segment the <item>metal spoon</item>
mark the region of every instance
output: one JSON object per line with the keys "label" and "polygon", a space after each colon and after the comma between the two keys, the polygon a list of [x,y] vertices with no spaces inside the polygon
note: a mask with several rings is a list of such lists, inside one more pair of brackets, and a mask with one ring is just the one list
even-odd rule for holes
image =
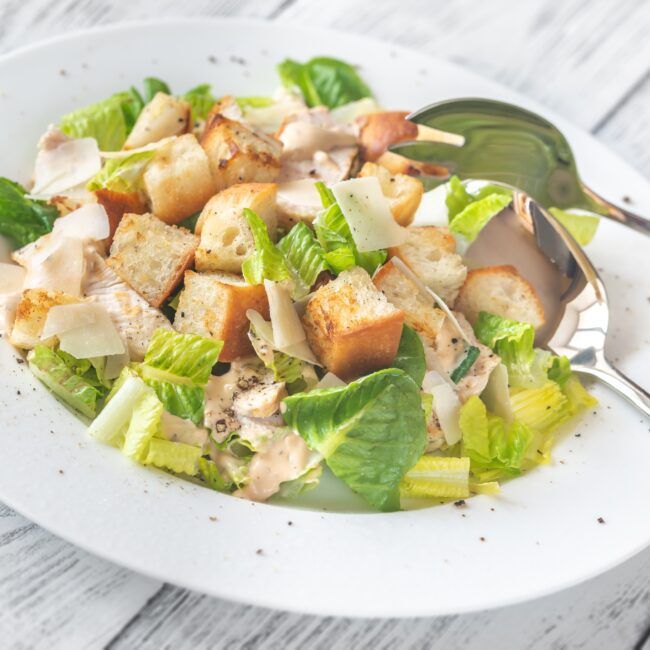
{"label": "metal spoon", "polygon": [[[610,203],[585,185],[579,178],[573,153],[565,137],[554,125],[538,115],[514,105],[489,99],[468,98],[439,102],[412,113],[407,119],[421,126],[418,141],[398,143],[390,147],[391,151],[412,159],[442,165],[462,179],[479,178],[501,182],[521,189],[545,208],[577,208],[593,211],[650,236],[650,220]],[[439,131],[458,135],[459,146],[450,143],[449,137],[440,142]],[[428,186],[445,182],[444,178],[429,178]]]}
{"label": "metal spoon", "polygon": [[[536,344],[550,350],[555,354],[568,356],[574,371],[596,377],[625,397],[649,418],[650,416],[650,394],[618,371],[608,357],[606,346],[609,312],[606,290],[597,272],[581,248],[563,226],[536,202],[520,190],[514,190],[511,206],[492,219],[465,252],[468,264],[475,267],[497,264],[513,264],[536,289],[544,306],[547,321],[536,333]],[[492,183],[485,181],[471,181],[467,187],[472,192]]]}

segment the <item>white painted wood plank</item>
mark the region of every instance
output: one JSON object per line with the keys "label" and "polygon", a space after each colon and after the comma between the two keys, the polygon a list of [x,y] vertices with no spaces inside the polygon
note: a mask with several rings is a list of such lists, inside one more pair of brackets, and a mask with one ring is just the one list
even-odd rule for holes
{"label": "white painted wood plank", "polygon": [[38,0],[3,0],[0,4],[0,53],[4,52],[53,35],[88,27],[126,21],[181,17],[185,18],[197,16],[235,16],[264,18],[269,17],[283,4],[283,0],[194,0],[183,2],[176,0],[146,0],[111,2],[99,0],[68,0],[64,1]]}
{"label": "white painted wood plank", "polygon": [[[233,604],[167,586],[149,603],[111,646],[111,650],[175,648],[250,648],[288,650],[346,649],[369,650],[425,648],[432,650],[483,650],[490,647],[523,650],[547,650],[553,648],[625,649],[632,648],[650,622],[650,551],[629,561],[618,569],[562,593],[525,604],[477,614],[452,617],[410,619],[366,620],[304,616]],[[504,565],[504,579],[508,579],[508,568]]]}
{"label": "white painted wood plank", "polygon": [[0,647],[47,649],[46,650],[102,647],[114,637],[160,588],[160,583],[99,559],[55,537],[4,506],[0,506]]}
{"label": "white painted wood plank", "polygon": [[591,129],[647,71],[650,60],[650,3],[636,0],[569,0],[564,2],[495,0],[480,2],[473,0],[407,0],[399,2],[392,0],[328,0],[326,6],[318,0],[300,0],[282,14],[281,20],[322,27],[330,27],[372,36],[451,60],[491,77],[536,99],[554,109],[584,128]]}

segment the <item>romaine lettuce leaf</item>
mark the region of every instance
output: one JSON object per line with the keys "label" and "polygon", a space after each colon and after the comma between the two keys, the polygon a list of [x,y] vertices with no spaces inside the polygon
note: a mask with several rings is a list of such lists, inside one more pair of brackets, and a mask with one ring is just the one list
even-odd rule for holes
{"label": "romaine lettuce leaf", "polygon": [[417,333],[406,324],[403,328],[397,353],[395,358],[392,363],[392,367],[397,368],[402,370],[411,377],[418,387],[421,387],[426,371],[426,365],[423,345]]}
{"label": "romaine lettuce leaf", "polygon": [[319,241],[325,252],[324,259],[334,273],[338,274],[354,266],[359,266],[363,268],[371,275],[387,260],[387,251],[381,250],[360,253],[355,244],[348,224],[331,191],[321,182],[317,182],[316,186],[319,192],[324,210],[313,223]]}
{"label": "romaine lettuce leaf", "polygon": [[273,105],[275,100],[271,97],[265,96],[247,96],[243,97],[236,97],[236,101],[241,109],[250,108],[264,108]]}
{"label": "romaine lettuce leaf", "polygon": [[429,497],[448,498],[463,498],[469,496],[469,480],[470,458],[440,457],[424,455],[417,462],[405,475],[400,485],[400,493],[403,498],[425,498]]}
{"label": "romaine lettuce leaf", "polygon": [[151,440],[160,431],[163,406],[153,390],[149,390],[135,404],[130,421],[124,436],[124,442],[122,448],[122,453],[140,463],[144,462],[147,456]]}
{"label": "romaine lettuce leaf", "polygon": [[276,67],[282,84],[290,90],[297,88],[302,94],[308,106],[312,107],[321,105],[334,108],[356,100],[371,96],[371,91],[359,76],[354,66],[337,59],[326,57],[316,57],[303,64],[287,58]]}
{"label": "romaine lettuce leaf", "polygon": [[553,381],[547,381],[541,388],[512,388],[510,392],[510,399],[514,417],[525,424],[530,428],[539,431],[544,434],[550,433],[572,416],[568,400],[557,383]]}
{"label": "romaine lettuce leaf", "polygon": [[193,120],[205,120],[210,110],[217,100],[212,94],[210,84],[201,84],[185,92],[180,98],[190,103]]}
{"label": "romaine lettuce leaf", "polygon": [[284,256],[271,240],[265,222],[252,210],[245,208],[243,212],[253,235],[256,251],[242,263],[242,273],[246,281],[250,284],[256,285],[263,284],[264,279],[279,282],[292,279]]}
{"label": "romaine lettuce leaf", "polygon": [[274,381],[283,381],[289,384],[298,380],[303,376],[303,362],[299,359],[274,349],[271,346],[267,341],[260,337],[253,323],[251,323],[249,333],[249,338],[254,349],[257,355],[267,368],[274,371]]}
{"label": "romaine lettuce leaf", "polygon": [[198,458],[198,467],[201,475],[207,486],[216,491],[225,493],[229,493],[234,489],[234,485],[223,477],[219,471],[214,461],[204,458]]}
{"label": "romaine lettuce leaf", "polygon": [[168,469],[176,473],[185,474],[192,476],[197,474],[199,470],[198,463],[202,453],[201,448],[183,443],[170,441],[158,438],[152,438],[149,443],[146,456],[144,460],[144,464],[151,465],[161,468]]}
{"label": "romaine lettuce leaf", "polygon": [[86,187],[91,191],[102,189],[107,189],[115,192],[126,193],[132,193],[140,190],[142,177],[145,168],[155,154],[155,149],[132,154],[122,158],[113,158],[106,160],[100,172],[89,181]]}
{"label": "romaine lettuce leaf", "polygon": [[582,410],[588,408],[592,408],[598,405],[598,400],[587,392],[580,381],[575,375],[571,375],[567,380],[563,387],[563,391],[568,401],[569,408],[573,416]]}
{"label": "romaine lettuce leaf", "polygon": [[153,388],[167,411],[176,416],[191,420],[199,426],[203,421],[204,401],[204,389],[224,343],[196,335],[182,334],[161,328],[154,331],[142,364],[134,364],[133,368],[146,383]]}
{"label": "romaine lettuce leaf", "polygon": [[502,418],[488,414],[485,406],[478,396],[471,396],[460,409],[459,425],[463,434],[461,447],[462,455],[470,458],[472,470],[482,480],[486,479],[485,470],[490,470],[489,481],[501,475],[519,475],[527,450],[533,438],[533,434],[525,424],[516,420],[510,424],[506,424]]}
{"label": "romaine lettuce leaf", "polygon": [[143,80],[143,96],[145,104],[150,102],[158,92],[161,92],[168,95],[172,95],[170,88],[166,82],[154,77],[148,77]]}
{"label": "romaine lettuce leaf", "polygon": [[426,444],[426,424],[418,387],[404,371],[396,369],[385,369],[369,375],[342,387],[315,390],[285,398],[283,416],[287,425],[302,436],[310,448],[320,453],[333,473],[376,508],[385,511],[397,510],[399,506],[399,484],[404,475],[422,455]]}
{"label": "romaine lettuce leaf", "polygon": [[98,386],[96,375],[94,382],[83,376],[87,373],[92,373],[90,363],[85,360],[79,362],[69,355],[59,354],[53,349],[43,345],[37,345],[28,354],[27,358],[29,366],[34,375],[41,381],[56,395],[67,404],[85,416],[91,418],[95,416],[97,411],[98,400],[105,395],[106,391]]}
{"label": "romaine lettuce leaf", "polygon": [[512,192],[502,187],[491,185],[482,188],[477,193],[469,193],[458,177],[453,176],[449,182],[446,203],[448,210],[449,227],[451,231],[461,235],[471,242],[493,217],[504,209],[512,201]]}
{"label": "romaine lettuce leaf", "polygon": [[572,373],[569,359],[565,356],[553,356],[551,365],[548,371],[548,378],[557,383],[563,388],[568,380]]}
{"label": "romaine lettuce leaf", "polygon": [[547,382],[547,374],[553,363],[553,357],[549,352],[534,348],[535,328],[529,324],[500,317],[486,312],[481,312],[474,326],[475,333],[479,341],[490,348],[499,355],[508,372],[509,384],[516,387],[539,388]]}
{"label": "romaine lettuce leaf", "polygon": [[51,232],[55,220],[59,215],[57,208],[42,201],[33,200],[26,197],[27,190],[17,183],[0,177],[0,234],[9,237],[19,248],[37,239],[47,233]]}
{"label": "romaine lettuce leaf", "polygon": [[580,214],[575,214],[552,206],[549,211],[569,232],[581,246],[585,246],[592,241],[597,231],[600,222],[600,218],[594,215]]}

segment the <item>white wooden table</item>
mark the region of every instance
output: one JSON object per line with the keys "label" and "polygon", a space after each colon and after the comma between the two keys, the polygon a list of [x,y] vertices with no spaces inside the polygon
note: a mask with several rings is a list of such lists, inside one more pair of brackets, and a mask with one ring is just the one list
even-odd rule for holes
{"label": "white wooden table", "polygon": [[[575,588],[529,603],[484,613],[428,619],[371,621],[303,616],[238,605],[197,594],[152,580],[98,559],[57,538],[0,504],[0,648],[64,648],[160,649],[245,648],[311,649],[330,648],[536,649],[650,649],[650,549],[608,573]],[[72,29],[127,20],[165,17],[235,15],[301,23],[362,33],[451,59],[530,95],[589,130],[650,178],[650,2],[646,0],[490,0],[203,0],[131,0],[114,4],[104,0],[0,0],[0,53]]]}

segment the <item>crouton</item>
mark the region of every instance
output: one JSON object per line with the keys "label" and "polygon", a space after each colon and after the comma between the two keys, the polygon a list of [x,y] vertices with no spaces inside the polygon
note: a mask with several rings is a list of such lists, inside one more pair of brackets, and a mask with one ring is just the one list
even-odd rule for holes
{"label": "crouton", "polygon": [[389,145],[406,140],[415,140],[418,135],[418,128],[416,124],[405,119],[409,112],[397,111],[384,111],[382,112],[368,113],[357,118],[356,123],[360,130],[361,155],[364,161],[376,161],[382,153],[386,151]]}
{"label": "crouton", "polygon": [[423,296],[417,285],[393,263],[389,261],[374,274],[373,281],[375,285],[395,307],[403,311],[406,324],[417,332],[425,344],[433,345],[445,319],[445,314],[433,305],[432,301]]}
{"label": "crouton", "polygon": [[167,143],[158,149],[154,157],[145,169],[143,176],[144,187],[153,213],[167,223],[174,224],[199,211],[216,191],[207,156],[193,134],[185,134]]}
{"label": "crouton", "polygon": [[57,340],[56,336],[41,340],[40,336],[46,321],[47,315],[50,308],[56,305],[72,304],[80,302],[79,298],[57,291],[51,291],[40,288],[31,288],[24,291],[16,309],[16,315],[9,339],[14,346],[25,349],[31,349],[39,344],[50,346],[55,345]]}
{"label": "crouton", "polygon": [[378,178],[383,194],[388,200],[392,214],[396,222],[405,227],[410,224],[419,205],[424,191],[422,183],[408,175],[402,174],[392,175],[386,168],[371,162],[366,162],[360,171],[359,177],[365,177],[374,176]]}
{"label": "crouton", "polygon": [[372,283],[371,279],[363,269],[357,267],[339,274],[338,278],[319,288],[308,303],[302,319],[309,345],[324,366],[331,372],[343,379],[348,379],[390,366],[397,352],[404,322],[404,313],[392,305]]}
{"label": "crouton", "polygon": [[154,307],[160,307],[171,294],[180,282],[186,269],[193,263],[195,250],[198,245],[198,238],[186,229],[168,225],[150,214],[125,214],[115,233],[107,263],[121,279],[125,281]]}
{"label": "crouton", "polygon": [[230,187],[213,197],[205,206],[196,225],[196,231],[200,236],[200,243],[196,253],[196,268],[200,271],[223,271],[240,274],[242,262],[255,251],[253,237],[243,212],[243,208],[249,208],[257,213],[267,226],[271,239],[275,240],[277,223],[276,197],[277,185],[270,183],[247,183]]}
{"label": "crouton", "polygon": [[148,144],[156,142],[164,138],[188,133],[191,129],[191,107],[188,102],[159,91],[149,103],[144,106],[137,119],[123,147],[125,150],[138,148]]}
{"label": "crouton", "polygon": [[139,193],[124,193],[116,192],[106,189],[101,189],[94,192],[98,203],[104,207],[108,216],[110,231],[109,242],[112,240],[116,230],[122,218],[126,213],[139,214],[143,214],[148,210]]}
{"label": "crouton", "polygon": [[218,113],[211,112],[207,120],[201,141],[201,145],[206,153],[217,191],[238,183],[258,182],[263,183],[274,182],[278,177],[280,170],[280,157],[282,146],[275,138],[255,132],[240,122],[229,119]]}
{"label": "crouton", "polygon": [[455,309],[463,313],[470,323],[474,324],[480,311],[485,311],[506,318],[532,324],[536,329],[545,323],[544,309],[537,293],[531,284],[518,273],[517,269],[511,265],[480,268],[469,272],[461,290],[455,305]]}
{"label": "crouton", "polygon": [[181,293],[173,326],[180,332],[197,334],[208,338],[225,341],[219,360],[229,362],[237,358],[255,353],[248,337],[249,323],[245,313],[249,309],[257,311],[266,319],[270,318],[267,296],[263,285],[249,285],[240,276],[224,273],[206,274],[187,271],[185,275],[185,285]]}
{"label": "crouton", "polygon": [[452,306],[467,275],[467,270],[460,255],[455,254],[455,242],[452,236],[446,228],[431,226],[411,227],[406,242],[397,247],[389,248],[389,255],[399,257],[422,281],[448,304]]}
{"label": "crouton", "polygon": [[446,167],[429,163],[414,160],[390,151],[386,151],[378,157],[375,162],[389,170],[393,174],[404,174],[417,177],[422,175],[429,176],[433,176],[448,177],[449,173]]}

